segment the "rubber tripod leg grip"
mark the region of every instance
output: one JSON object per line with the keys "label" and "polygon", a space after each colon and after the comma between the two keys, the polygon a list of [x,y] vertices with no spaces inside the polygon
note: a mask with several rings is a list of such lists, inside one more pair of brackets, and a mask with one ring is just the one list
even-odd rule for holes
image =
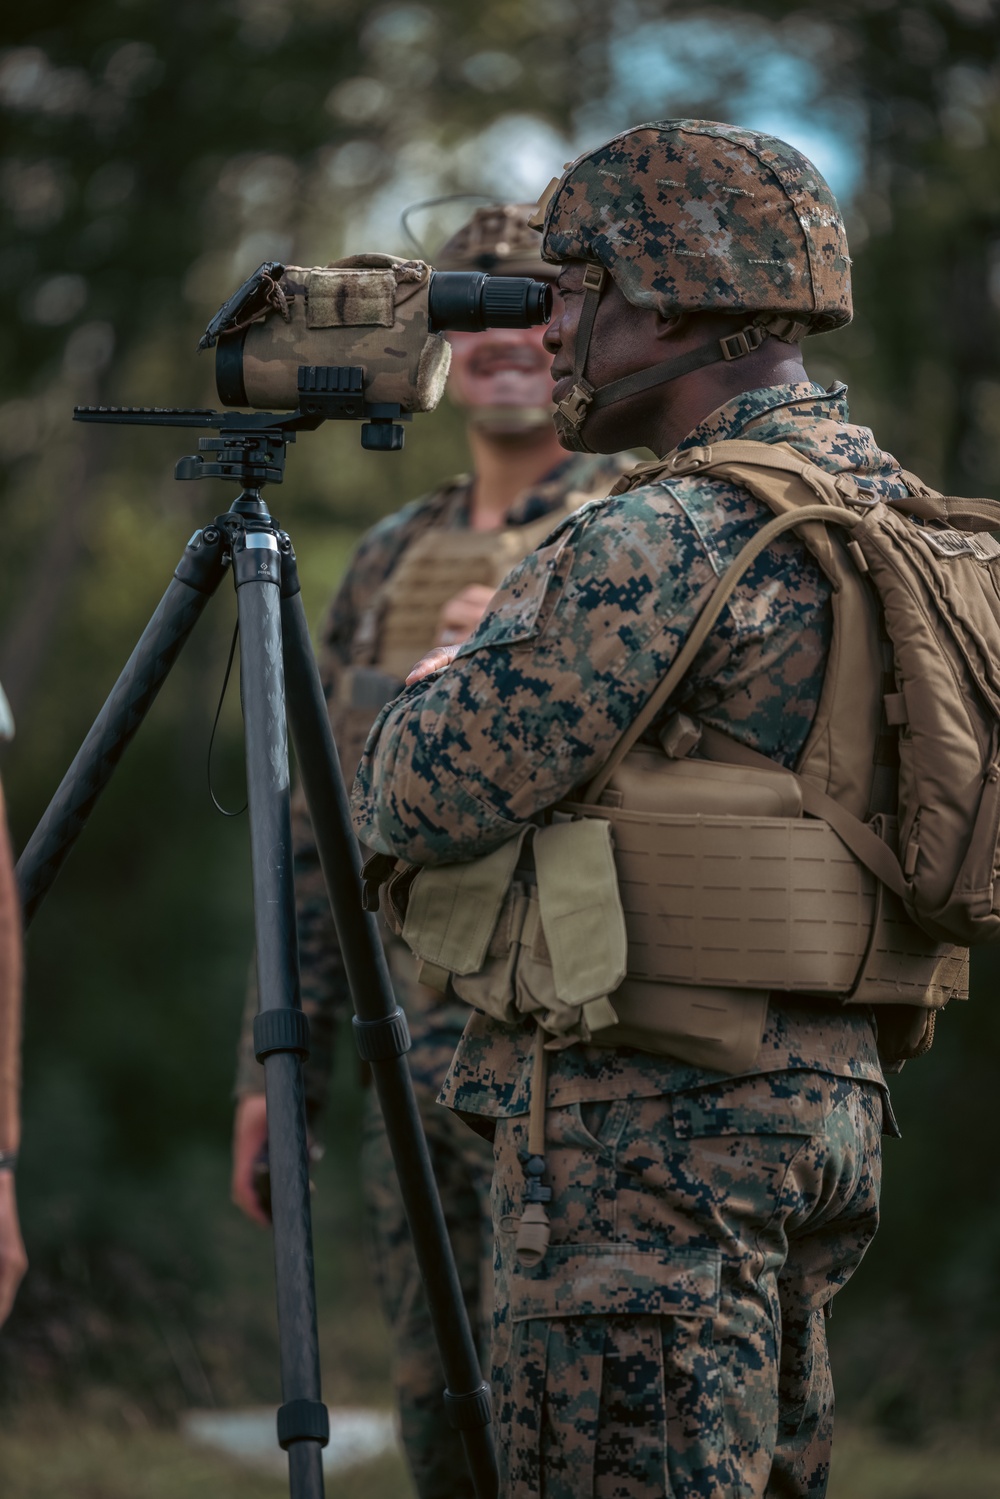
{"label": "rubber tripod leg grip", "polygon": [[356,1045],[361,1058],[367,1062],[377,1062],[404,1055],[412,1046],[405,1013],[398,1007],[387,1016],[369,1020],[362,1020],[356,1014],[353,1018],[353,1023]]}
{"label": "rubber tripod leg grip", "polygon": [[328,1444],[330,1432],[328,1410],[324,1403],[307,1399],[296,1399],[281,1406],[277,1413],[277,1434],[280,1447],[285,1450],[294,1442],[305,1440],[316,1440],[324,1447]]}
{"label": "rubber tripod leg grip", "polygon": [[301,1010],[289,1006],[260,1012],[255,1018],[253,1025],[253,1040],[256,1059],[260,1062],[267,1056],[280,1051],[288,1051],[297,1053],[304,1058],[308,1057],[310,1049],[310,1032],[308,1018]]}
{"label": "rubber tripod leg grip", "polygon": [[453,1428],[460,1431],[488,1427],[492,1421],[492,1402],[490,1388],[488,1382],[484,1381],[476,1390],[463,1394],[455,1394],[446,1388],[444,1392],[444,1403],[449,1422]]}

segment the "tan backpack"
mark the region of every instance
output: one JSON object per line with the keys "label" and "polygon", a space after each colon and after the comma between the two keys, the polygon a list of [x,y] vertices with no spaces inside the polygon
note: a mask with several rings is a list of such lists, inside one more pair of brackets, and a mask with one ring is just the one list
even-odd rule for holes
{"label": "tan backpack", "polygon": [[[945,498],[905,472],[910,497],[890,505],[866,492],[848,475],[830,475],[787,445],[735,441],[679,451],[659,465],[647,465],[642,478],[708,473],[738,483],[768,505],[777,516],[744,548],[721,581],[669,673],[600,774],[605,782],[623,755],[678,686],[741,576],[773,537],[794,526],[826,571],[823,545],[811,520],[843,528],[854,565],[873,587],[891,646],[894,690],[883,696],[885,721],[899,730],[898,843],[895,850],[875,835],[857,806],[837,791],[837,766],[826,765],[826,777],[816,775],[816,751],[837,732],[842,751],[850,742],[851,695],[859,690],[859,679],[843,662],[863,657],[872,622],[834,604],[834,640],[818,716],[800,763],[806,812],[826,820],[861,862],[901,898],[909,917],[931,937],[968,946],[1000,940],[1000,892],[996,888],[1000,823],[1000,543],[988,532],[1000,529],[1000,502]],[[734,745],[736,760],[747,762],[747,752]],[[816,788],[826,778],[829,794]]]}

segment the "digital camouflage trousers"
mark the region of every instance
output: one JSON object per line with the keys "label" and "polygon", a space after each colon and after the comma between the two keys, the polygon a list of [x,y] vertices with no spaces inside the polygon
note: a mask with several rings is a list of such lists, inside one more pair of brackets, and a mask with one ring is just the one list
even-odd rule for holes
{"label": "digital camouflage trousers", "polygon": [[[459,1434],[449,1423],[443,1403],[444,1377],[375,1090],[368,1090],[362,1163],[368,1225],[378,1291],[393,1343],[393,1374],[403,1445],[419,1499],[471,1499],[474,1494]],[[492,1147],[418,1085],[417,1097],[469,1317],[478,1336],[484,1369],[488,1368],[489,1330],[493,1307],[493,1232],[490,1214],[490,1189],[493,1165]]]}
{"label": "digital camouflage trousers", "polygon": [[821,1499],[827,1490],[834,1404],[824,1324],[828,1303],[856,1268],[878,1225],[883,1095],[878,1085],[811,1071],[760,1074],[687,1093],[549,1108],[545,1155],[553,1191],[551,1247],[537,1269],[519,1266],[514,1244],[522,1193],[528,1122],[524,1115],[498,1122],[494,1213],[499,1241],[492,1370],[502,1499]]}

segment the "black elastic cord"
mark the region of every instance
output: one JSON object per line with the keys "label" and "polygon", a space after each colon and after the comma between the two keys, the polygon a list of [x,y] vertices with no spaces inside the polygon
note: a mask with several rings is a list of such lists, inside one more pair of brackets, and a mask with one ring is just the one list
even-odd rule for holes
{"label": "black elastic cord", "polygon": [[209,793],[213,803],[220,814],[226,817],[237,817],[247,810],[249,802],[245,801],[242,807],[236,811],[230,811],[223,807],[215,795],[212,783],[212,753],[220,717],[235,657],[239,631],[238,620],[233,635],[226,670],[211,734],[207,759],[207,773]]}

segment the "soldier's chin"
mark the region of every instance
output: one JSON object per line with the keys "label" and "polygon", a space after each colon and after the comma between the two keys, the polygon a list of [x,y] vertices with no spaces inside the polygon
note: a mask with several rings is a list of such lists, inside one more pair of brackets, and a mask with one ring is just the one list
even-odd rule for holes
{"label": "soldier's chin", "polygon": [[559,443],[566,449],[572,452],[590,453],[598,450],[588,445],[584,438],[582,428],[586,422],[579,426],[571,423],[557,410],[552,418]]}
{"label": "soldier's chin", "polygon": [[468,408],[467,414],[470,425],[485,434],[501,437],[507,436],[512,437],[526,435],[552,425],[553,409],[550,404],[535,406],[477,406]]}

